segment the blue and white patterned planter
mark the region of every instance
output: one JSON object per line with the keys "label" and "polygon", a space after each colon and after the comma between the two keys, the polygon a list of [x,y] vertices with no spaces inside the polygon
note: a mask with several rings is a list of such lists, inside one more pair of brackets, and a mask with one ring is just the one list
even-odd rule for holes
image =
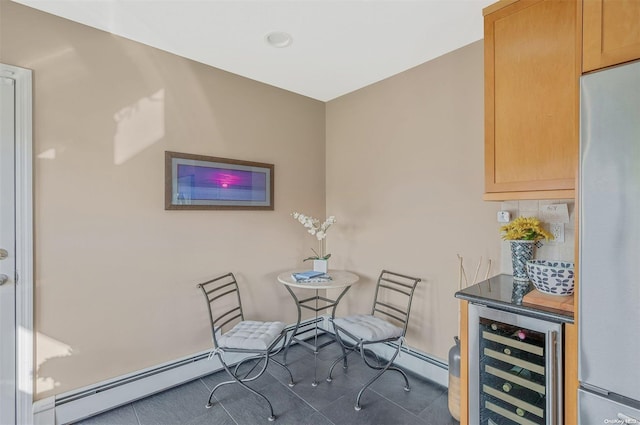
{"label": "blue and white patterned planter", "polygon": [[512,255],[512,260],[513,276],[514,280],[525,281],[529,280],[526,267],[528,261],[532,260],[534,253],[535,241],[527,240],[510,240],[511,251]]}
{"label": "blue and white patterned planter", "polygon": [[528,275],[535,288],[544,293],[555,295],[569,295],[573,294],[574,288],[574,263],[570,262],[539,260],[536,260],[527,262],[527,269]]}

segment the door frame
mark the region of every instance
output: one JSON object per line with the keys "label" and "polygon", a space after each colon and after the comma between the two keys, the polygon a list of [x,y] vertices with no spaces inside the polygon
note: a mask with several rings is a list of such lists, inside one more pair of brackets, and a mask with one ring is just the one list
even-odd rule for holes
{"label": "door frame", "polygon": [[16,290],[16,419],[18,424],[29,425],[33,423],[33,399],[35,372],[34,367],[34,344],[35,336],[33,330],[34,269],[33,264],[34,251],[33,236],[33,154],[32,135],[33,131],[32,110],[32,70],[4,64],[0,64],[0,75],[15,79],[15,159],[16,267],[17,277]]}

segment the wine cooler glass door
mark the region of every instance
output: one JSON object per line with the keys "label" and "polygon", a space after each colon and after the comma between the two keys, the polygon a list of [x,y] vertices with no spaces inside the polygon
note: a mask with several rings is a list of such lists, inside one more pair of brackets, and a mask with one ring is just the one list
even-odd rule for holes
{"label": "wine cooler glass door", "polygon": [[470,338],[476,338],[476,343],[470,342],[470,423],[489,424],[516,424],[529,425],[556,424],[560,417],[558,400],[560,387],[558,371],[561,353],[558,339],[561,329],[561,325],[480,306],[470,305]]}

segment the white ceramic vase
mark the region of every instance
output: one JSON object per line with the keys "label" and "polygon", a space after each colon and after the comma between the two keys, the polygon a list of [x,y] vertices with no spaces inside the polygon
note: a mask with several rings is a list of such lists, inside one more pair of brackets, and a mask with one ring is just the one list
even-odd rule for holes
{"label": "white ceramic vase", "polygon": [[323,259],[319,259],[317,260],[313,260],[313,270],[319,272],[327,273],[328,269],[328,260]]}

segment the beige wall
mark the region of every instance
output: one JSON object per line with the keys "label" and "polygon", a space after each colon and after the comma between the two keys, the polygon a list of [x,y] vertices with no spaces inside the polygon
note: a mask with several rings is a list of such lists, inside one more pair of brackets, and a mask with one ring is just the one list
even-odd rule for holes
{"label": "beige wall", "polygon": [[[229,270],[238,274],[246,310],[259,319],[295,320],[295,307],[287,292],[274,281],[277,272],[300,265],[299,261],[317,245],[289,215],[294,209],[321,217],[325,211],[325,104],[228,73],[7,1],[0,1],[0,61],[34,70],[35,263],[36,281],[35,319],[37,335],[37,399],[188,355],[211,347],[205,305],[195,284]],[[275,163],[275,211],[164,211],[164,154],[167,150]]]}
{"label": "beige wall", "polygon": [[[257,319],[295,320],[295,309],[286,291],[274,283],[277,272],[297,266],[316,244],[289,215],[294,209],[319,217],[334,213],[338,219],[327,240],[333,267],[345,267],[363,275],[341,307],[341,311],[365,311],[370,307],[373,283],[382,267],[425,278],[415,298],[408,344],[444,359],[457,331],[457,303],[453,296],[458,284],[458,254],[463,255],[470,276],[481,257],[494,259],[493,274],[499,272],[500,245],[494,218],[500,204],[482,202],[482,74],[482,42],[478,42],[362,90],[324,104],[12,3],[0,0],[0,61],[34,70],[35,176],[37,398],[57,394],[207,349],[210,344],[204,304],[194,284],[228,270],[238,273],[246,309]],[[220,211],[164,211],[164,150],[275,163],[276,207],[274,212]]]}
{"label": "beige wall", "polygon": [[483,202],[483,45],[480,41],[373,85],[329,102],[327,106],[327,213],[336,214],[341,223],[335,233],[328,235],[333,264],[360,272],[365,278],[351,291],[339,311],[367,311],[371,306],[374,282],[382,268],[423,278],[424,282],[416,293],[408,337],[408,344],[444,360],[457,334],[458,303],[453,295],[458,286],[458,253],[463,257],[470,280],[481,257],[494,260],[493,275],[499,272],[500,240],[495,224],[499,203]]}

